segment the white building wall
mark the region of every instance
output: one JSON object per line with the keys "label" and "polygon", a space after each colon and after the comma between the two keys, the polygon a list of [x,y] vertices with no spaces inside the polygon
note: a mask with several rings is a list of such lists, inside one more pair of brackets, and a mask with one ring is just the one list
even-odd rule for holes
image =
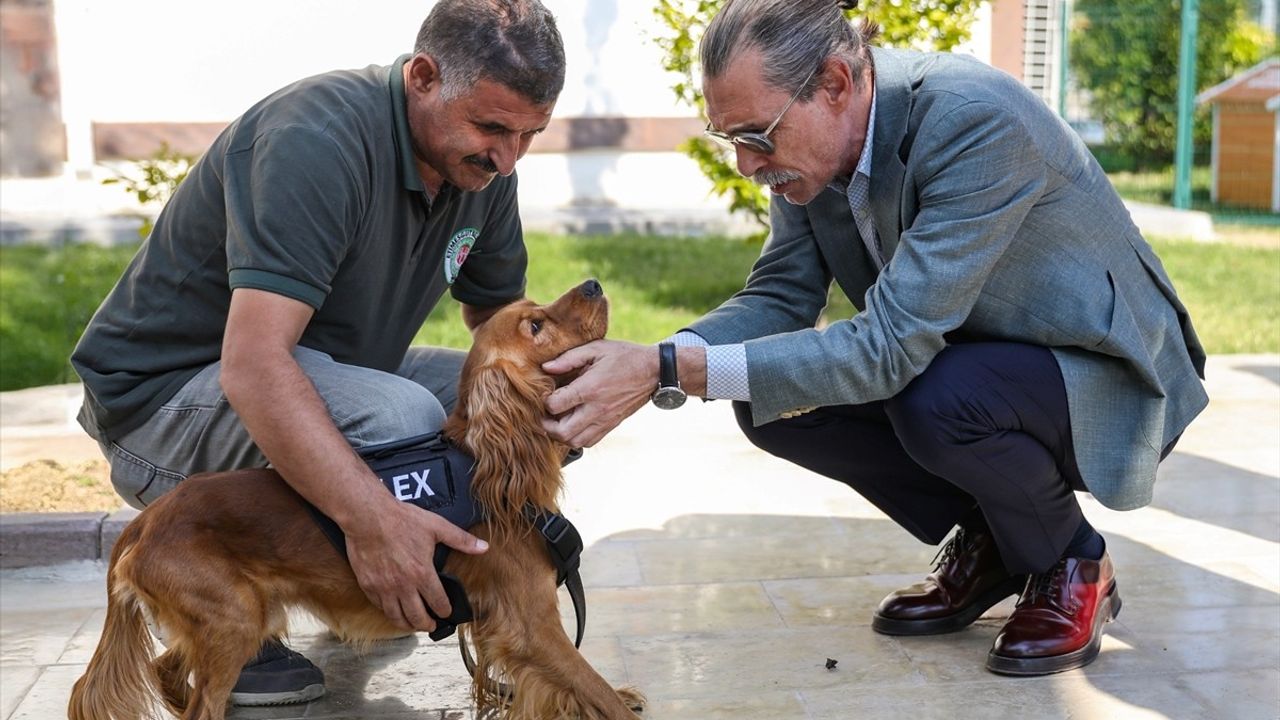
{"label": "white building wall", "polygon": [[[259,98],[296,79],[334,69],[387,63],[412,47],[419,26],[432,4],[421,0],[308,0],[302,3],[277,0],[221,0],[217,3],[167,0],[57,0],[55,8],[63,88],[70,101],[65,115],[101,121],[229,121]],[[563,115],[689,116],[693,111],[675,105],[667,73],[661,71],[659,50],[649,39],[656,28],[649,3],[608,0],[544,0],[555,15],[565,43],[569,72],[557,113]]]}
{"label": "white building wall", "polygon": [[[57,0],[54,5],[64,122],[67,130],[69,178],[92,179],[109,175],[93,156],[92,123],[171,122],[226,122],[275,89],[300,78],[334,69],[388,63],[410,48],[432,2],[420,0],[218,0]],[[661,31],[647,0],[543,0],[556,16],[566,47],[568,74],[555,116],[693,117],[694,110],[677,104],[670,88],[676,78],[661,69],[661,53],[651,39]],[[723,222],[727,201],[710,197],[710,185],[691,160],[676,152],[628,153],[601,150],[538,154],[536,149],[521,162],[521,202],[527,214],[615,210],[699,212]],[[971,42],[963,50],[990,61],[989,11],[984,8]]]}
{"label": "white building wall", "polygon": [[956,53],[963,53],[972,55],[986,64],[992,64],[992,45],[994,40],[992,29],[992,8],[990,2],[985,2],[976,11],[974,24],[971,26],[969,39],[957,45],[952,51]]}
{"label": "white building wall", "polygon": [[[59,0],[55,4],[64,116],[68,137],[68,171],[81,177],[102,174],[93,153],[91,127],[94,122],[219,122],[232,120],[261,97],[299,78],[333,69],[387,63],[411,49],[419,26],[432,4],[421,0],[379,0],[357,3],[347,0],[178,2],[174,0]],[[660,51],[651,40],[658,28],[649,3],[618,0],[544,0],[555,15],[566,46],[568,74],[555,116],[693,117],[692,109],[677,105],[670,87],[675,80],[661,69]],[[676,153],[624,153],[603,151],[567,154],[529,154],[521,164],[522,186],[522,202],[529,208],[552,208],[586,203],[661,208],[723,208],[723,202],[707,200],[710,186],[691,161]]]}

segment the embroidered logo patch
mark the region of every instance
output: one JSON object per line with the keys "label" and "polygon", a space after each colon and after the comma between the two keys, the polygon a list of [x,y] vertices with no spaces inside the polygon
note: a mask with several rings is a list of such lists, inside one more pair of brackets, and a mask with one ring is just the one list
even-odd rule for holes
{"label": "embroidered logo patch", "polygon": [[472,247],[478,239],[478,229],[468,227],[457,231],[450,240],[446,250],[443,264],[446,282],[450,285],[454,283],[458,276],[461,267],[468,257]]}

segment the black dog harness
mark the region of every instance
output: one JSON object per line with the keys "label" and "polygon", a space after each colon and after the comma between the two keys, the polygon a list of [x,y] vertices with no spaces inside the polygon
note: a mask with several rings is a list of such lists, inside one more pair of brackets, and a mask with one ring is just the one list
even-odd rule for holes
{"label": "black dog harness", "polygon": [[[486,515],[471,494],[472,459],[449,443],[441,432],[360,449],[359,453],[388,490],[398,499],[435,513],[461,528],[467,528],[482,521]],[[583,542],[576,528],[561,515],[526,505],[524,515],[546,541],[548,553],[557,573],[557,585],[564,585],[570,594],[577,619],[576,646],[580,647],[585,631],[586,605],[579,569]],[[427,611],[438,625],[428,636],[435,642],[454,634],[457,626],[474,619],[474,613],[458,577],[443,571],[450,549],[440,542],[436,547],[433,563],[452,606],[452,614],[446,618],[439,618],[428,605]],[[334,521],[307,502],[308,508],[318,525],[341,555],[347,557],[345,535]]]}

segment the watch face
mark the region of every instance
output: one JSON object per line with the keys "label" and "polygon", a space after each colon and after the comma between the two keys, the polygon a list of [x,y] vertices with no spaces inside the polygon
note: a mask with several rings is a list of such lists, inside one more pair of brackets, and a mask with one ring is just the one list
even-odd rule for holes
{"label": "watch face", "polygon": [[677,408],[683,405],[686,400],[687,395],[680,387],[671,386],[657,388],[652,397],[652,402],[659,408],[668,410]]}

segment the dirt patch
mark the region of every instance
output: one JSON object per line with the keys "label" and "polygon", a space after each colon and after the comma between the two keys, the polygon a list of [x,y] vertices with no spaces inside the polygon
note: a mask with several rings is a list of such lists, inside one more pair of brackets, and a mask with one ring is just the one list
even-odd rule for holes
{"label": "dirt patch", "polygon": [[36,460],[0,474],[0,512],[84,512],[99,511],[110,512],[124,507],[124,502],[115,492],[109,480],[107,464],[103,459],[64,464],[51,460]]}

